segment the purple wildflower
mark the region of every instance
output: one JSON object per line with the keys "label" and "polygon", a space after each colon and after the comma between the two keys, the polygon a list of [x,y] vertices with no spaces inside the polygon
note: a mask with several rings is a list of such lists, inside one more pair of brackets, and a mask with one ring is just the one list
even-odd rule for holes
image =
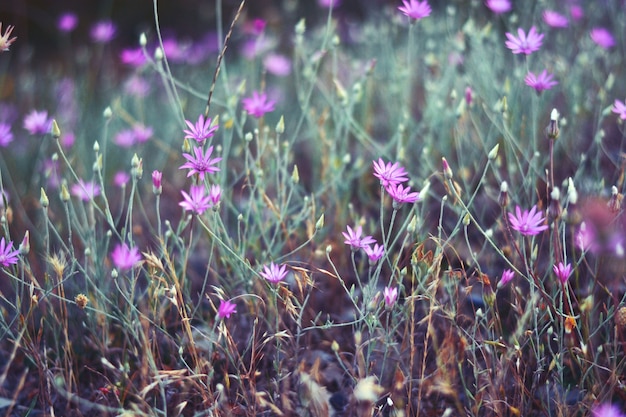
{"label": "purple wildflower", "polygon": [[151,178],[152,176],[153,192],[154,194],[159,195],[162,193],[162,172],[155,169],[152,173]]}
{"label": "purple wildflower", "polygon": [[210,201],[213,207],[215,208],[219,205],[221,198],[222,191],[220,186],[216,184],[210,186],[209,193],[209,195]]}
{"label": "purple wildflower", "polygon": [[7,26],[4,34],[2,34],[2,24],[0,21],[0,52],[4,51],[8,51],[12,43],[17,39],[16,37],[10,38],[10,36],[14,28],[14,26],[10,25]]}
{"label": "purple wildflower", "polygon": [[383,294],[384,300],[387,308],[392,308],[395,303],[397,299],[398,295],[398,291],[397,287],[385,287]]}
{"label": "purple wildflower", "polygon": [[113,179],[113,183],[117,186],[121,188],[126,186],[130,180],[130,176],[127,172],[123,171],[119,171],[117,172],[116,172]]}
{"label": "purple wildflower", "polygon": [[132,129],[124,129],[119,132],[114,136],[113,141],[118,146],[126,148],[132,147],[137,141],[136,132]]}
{"label": "purple wildflower", "polygon": [[[626,101],[622,102],[616,99],[613,106],[612,111],[614,113],[618,114],[621,120],[626,120]],[[1,127],[0,130],[1,132]]]}
{"label": "purple wildflower", "polygon": [[111,258],[116,268],[122,271],[133,269],[141,260],[141,256],[137,247],[130,248],[126,243],[122,244],[118,244],[114,249],[111,254]]}
{"label": "purple wildflower", "polygon": [[564,28],[568,26],[569,22],[567,17],[555,11],[549,10],[545,10],[543,13],[543,19],[546,24],[551,27],[556,28]]}
{"label": "purple wildflower", "polygon": [[147,141],[152,137],[154,132],[152,127],[146,126],[140,123],[135,125],[134,125],[132,129],[135,135],[137,142],[142,143],[146,142]]}
{"label": "purple wildflower", "polygon": [[615,41],[613,36],[607,29],[598,27],[591,29],[590,36],[594,43],[605,49],[609,49],[615,45]]}
{"label": "purple wildflower", "polygon": [[344,242],[345,244],[350,245],[352,250],[355,251],[361,248],[366,248],[367,246],[376,242],[371,236],[362,236],[362,226],[356,226],[356,230],[354,230],[349,226],[347,226],[347,233],[342,231],[342,233],[346,240]]}
{"label": "purple wildflower", "polygon": [[485,5],[493,12],[497,14],[502,14],[507,12],[511,10],[511,4],[509,0],[486,0]]}
{"label": "purple wildflower", "polygon": [[572,267],[569,263],[565,265],[564,266],[563,262],[559,262],[558,265],[553,265],[553,270],[555,274],[562,284],[565,284],[570,276],[572,271]]}
{"label": "purple wildflower", "polygon": [[522,28],[518,28],[518,37],[516,37],[512,34],[508,32],[505,34],[508,40],[504,43],[510,50],[511,48],[513,54],[522,54],[528,55],[540,49],[544,35],[537,32],[535,26],[532,26],[526,35],[525,31]]}
{"label": "purple wildflower", "polygon": [[181,191],[184,200],[178,203],[187,211],[191,211],[197,214],[201,214],[208,209],[211,205],[211,201],[209,196],[205,192],[205,187],[202,185],[192,185],[190,188],[190,192],[189,194],[184,191]]}
{"label": "purple wildflower", "polygon": [[217,315],[219,319],[222,319],[229,318],[232,314],[237,313],[236,306],[236,304],[230,301],[229,300],[225,301],[222,300],[218,309]]}
{"label": "purple wildflower", "polygon": [[51,128],[52,122],[48,117],[48,112],[44,110],[42,111],[33,110],[28,114],[26,115],[23,122],[23,126],[30,134],[35,135],[41,135],[48,134]]}
{"label": "purple wildflower", "polygon": [[11,127],[10,125],[6,123],[0,122],[0,147],[7,147],[13,140],[14,139],[13,134],[11,131]]}
{"label": "purple wildflower", "polygon": [[498,289],[504,286],[514,278],[515,273],[511,269],[507,269],[502,272],[502,274],[501,278],[497,285]]}
{"label": "purple wildflower", "polygon": [[93,41],[97,43],[107,43],[111,41],[115,36],[117,29],[115,25],[112,21],[106,20],[104,21],[100,21],[93,25],[90,31],[90,35]]}
{"label": "purple wildflower", "polygon": [[508,217],[512,228],[525,236],[531,236],[536,235],[549,228],[548,225],[543,224],[546,219],[541,215],[544,213],[536,211],[538,210],[535,204],[529,211],[527,210],[522,211],[519,206],[516,206],[516,214],[508,213]]}
{"label": "purple wildflower", "polygon": [[264,66],[268,72],[277,76],[283,77],[289,75],[292,69],[292,64],[290,59],[283,55],[273,53],[269,53],[265,58],[263,62]]}
{"label": "purple wildflower", "polygon": [[525,83],[529,86],[536,90],[537,93],[541,93],[542,91],[550,89],[559,83],[553,79],[553,74],[549,73],[544,69],[540,74],[536,75],[530,71],[525,78]]}
{"label": "purple wildflower", "polygon": [[583,8],[579,5],[570,5],[570,14],[572,18],[573,19],[577,21],[581,20],[584,16],[584,12]]}
{"label": "purple wildflower", "polygon": [[369,259],[369,261],[370,265],[374,265],[377,261],[381,259],[384,254],[384,245],[380,245],[376,242],[373,247],[369,245],[364,248],[365,251]]}
{"label": "purple wildflower", "polygon": [[242,99],[242,104],[245,111],[250,114],[256,118],[260,118],[266,113],[273,111],[275,107],[275,100],[268,100],[268,96],[265,92],[261,93],[257,91],[253,91],[252,96]]}
{"label": "purple wildflower", "polygon": [[194,174],[197,174],[203,181],[205,174],[209,174],[214,173],[220,170],[219,168],[213,165],[222,160],[222,157],[214,158],[210,158],[213,150],[213,146],[210,146],[205,154],[202,147],[194,147],[194,153],[195,157],[190,154],[183,153],[183,156],[187,159],[186,163],[179,167],[179,169],[189,169],[188,178]]}
{"label": "purple wildflower", "polygon": [[405,187],[401,184],[390,184],[385,188],[394,201],[394,209],[398,205],[404,203],[414,203],[420,200],[420,196],[418,192],[411,192],[411,188],[408,186]]}
{"label": "purple wildflower", "polygon": [[276,284],[284,280],[287,275],[286,264],[279,265],[274,264],[272,261],[269,266],[265,265],[260,273],[261,276],[272,284]]}
{"label": "purple wildflower", "polygon": [[147,61],[147,59],[141,47],[136,48],[129,48],[123,49],[120,55],[120,59],[122,63],[134,67],[140,67],[144,65]]}
{"label": "purple wildflower", "polygon": [[198,142],[202,143],[207,139],[213,136],[217,129],[219,125],[211,126],[212,119],[208,117],[205,121],[204,115],[200,114],[197,121],[194,125],[190,120],[185,120],[185,122],[190,129],[184,130],[185,135],[186,133],[185,139],[192,139]]}
{"label": "purple wildflower", "polygon": [[626,417],[626,415],[622,413],[618,407],[608,403],[607,403],[594,407],[592,411],[592,417]]}
{"label": "purple wildflower", "polygon": [[412,19],[419,20],[428,16],[429,16],[432,10],[427,1],[411,0],[403,0],[403,5],[398,8],[401,12]]}
{"label": "purple wildflower", "polygon": [[386,187],[392,184],[398,184],[404,181],[408,181],[407,173],[404,167],[400,166],[398,162],[393,163],[389,162],[385,163],[380,157],[378,161],[373,161],[374,171],[374,176],[378,178],[380,181],[381,186]]}
{"label": "purple wildflower", "polygon": [[341,0],[318,0],[318,5],[322,7],[333,8],[337,7],[338,6],[341,4]]}
{"label": "purple wildflower", "polygon": [[20,252],[19,249],[13,249],[13,242],[11,241],[6,242],[4,236],[0,240],[0,265],[7,267],[18,262],[19,259],[18,256]]}
{"label": "purple wildflower", "polygon": [[60,31],[69,33],[73,31],[76,27],[78,23],[78,18],[76,14],[72,12],[66,12],[59,16],[57,23],[57,26]]}
{"label": "purple wildflower", "polygon": [[90,201],[96,196],[100,195],[100,186],[93,181],[86,182],[79,178],[78,183],[71,185],[71,194],[80,199],[86,202]]}
{"label": "purple wildflower", "polygon": [[150,90],[150,85],[144,78],[140,76],[135,74],[126,80],[124,84],[124,89],[128,94],[141,98],[146,97]]}

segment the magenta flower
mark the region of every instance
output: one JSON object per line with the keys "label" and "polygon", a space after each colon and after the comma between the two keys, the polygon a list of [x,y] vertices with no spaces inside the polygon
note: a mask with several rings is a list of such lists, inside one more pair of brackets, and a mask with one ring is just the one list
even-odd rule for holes
{"label": "magenta flower", "polygon": [[543,19],[546,24],[551,27],[556,28],[564,28],[568,26],[569,22],[567,17],[555,11],[549,10],[545,10],[543,13]]}
{"label": "magenta flower", "polygon": [[349,226],[347,226],[347,232],[341,232],[346,240],[344,242],[345,244],[350,245],[352,250],[356,251],[361,248],[365,249],[369,245],[377,242],[370,236],[362,236],[362,226],[356,226],[356,230],[354,230]]}
{"label": "magenta flower", "polygon": [[493,12],[497,14],[502,14],[507,12],[511,10],[512,6],[511,5],[510,0],[486,0],[485,5]]}
{"label": "magenta flower", "polygon": [[608,403],[604,403],[606,404],[599,405],[593,408],[592,413],[592,417],[626,417],[626,415],[622,413],[618,407]]}
{"label": "magenta flower", "polygon": [[411,192],[411,188],[408,186],[405,187],[401,184],[390,184],[385,188],[394,201],[394,208],[400,204],[405,203],[414,203],[420,200],[419,192]]}
{"label": "magenta flower", "polygon": [[126,148],[132,147],[137,141],[136,132],[132,129],[125,129],[120,131],[114,136],[113,141],[115,144],[121,147]]}
{"label": "magenta flower", "polygon": [[530,72],[526,75],[525,80],[526,85],[531,87],[536,90],[537,93],[541,93],[542,91],[550,89],[559,83],[553,79],[553,74],[548,73],[545,69],[538,75],[533,74],[535,73]]}
{"label": "magenta flower", "polygon": [[264,92],[259,94],[257,91],[253,91],[252,96],[242,99],[242,104],[245,111],[255,117],[258,118],[262,117],[264,114],[270,112],[274,110],[276,101],[272,100],[268,100],[268,95]]}
{"label": "magenta flower", "polygon": [[123,87],[125,92],[138,98],[142,98],[146,97],[150,90],[150,85],[144,78],[140,76],[135,74],[126,80]]}
{"label": "magenta flower", "polygon": [[121,271],[130,270],[137,266],[141,261],[141,256],[137,247],[130,248],[126,243],[118,244],[114,249],[111,254],[111,258],[115,267]]}
{"label": "magenta flower", "polygon": [[147,141],[152,137],[154,132],[152,127],[146,126],[140,123],[134,125],[132,129],[135,135],[135,139],[140,143],[143,143]]}
{"label": "magenta flower", "polygon": [[518,205],[516,208],[516,214],[508,213],[508,217],[512,228],[525,236],[531,236],[536,235],[549,228],[548,225],[543,224],[546,219],[542,216],[543,212],[537,212],[537,208],[535,204],[529,211],[524,209],[523,213]]}
{"label": "magenta flower", "polygon": [[161,194],[162,190],[162,172],[161,172],[157,170],[153,170],[152,175],[153,193],[158,195]]}
{"label": "magenta flower", "polygon": [[201,214],[208,209],[211,205],[211,201],[209,196],[205,192],[205,187],[202,185],[192,185],[190,188],[190,192],[189,194],[184,191],[180,191],[183,196],[183,201],[179,202],[179,205],[185,209],[185,211],[191,211],[196,214]]}
{"label": "magenta flower", "polygon": [[572,18],[573,19],[577,21],[582,19],[584,16],[584,11],[582,7],[578,5],[571,5],[570,8],[570,14]]}
{"label": "magenta flower", "polygon": [[72,184],[71,189],[71,194],[83,201],[87,202],[91,200],[100,194],[100,186],[93,181],[86,182],[81,179],[79,179],[77,184]]}
{"label": "magenta flower", "polygon": [[73,31],[76,27],[78,23],[78,18],[76,14],[72,12],[66,12],[59,16],[57,23],[57,28],[63,32],[69,33]]}
{"label": "magenta flower", "polygon": [[513,54],[523,54],[528,55],[540,49],[544,35],[537,32],[535,26],[532,26],[527,35],[522,28],[518,28],[518,37],[516,37],[512,34],[508,32],[505,34],[508,40],[504,43],[510,50],[511,48]]}
{"label": "magenta flower", "polygon": [[0,265],[7,267],[17,263],[19,259],[18,256],[20,252],[19,249],[13,249],[13,242],[11,241],[6,242],[4,236],[0,240]]}
{"label": "magenta flower", "polygon": [[[612,111],[614,113],[618,114],[621,120],[626,120],[626,101],[622,102],[616,99],[613,106]],[[0,132],[2,130],[0,126]],[[2,136],[0,133],[0,138]]]}
{"label": "magenta flower", "polygon": [[511,269],[507,269],[502,272],[502,274],[501,278],[497,285],[498,289],[504,286],[514,278],[515,273]]}
{"label": "magenta flower", "polygon": [[200,114],[197,121],[194,125],[190,120],[185,120],[185,122],[189,128],[183,131],[186,134],[185,139],[192,139],[198,142],[202,143],[207,139],[212,137],[217,130],[219,125],[211,126],[212,119],[208,117],[205,121],[204,115]]}
{"label": "magenta flower", "polygon": [[115,36],[117,29],[115,25],[112,21],[107,20],[105,21],[100,21],[93,25],[90,31],[90,35],[93,41],[97,43],[107,43],[111,41]]}
{"label": "magenta flower", "polygon": [[562,262],[559,262],[558,265],[553,265],[553,270],[555,274],[562,284],[565,284],[570,276],[572,271],[572,267],[571,264],[564,265]]}
{"label": "magenta flower", "polygon": [[370,266],[371,265],[373,265],[381,259],[384,254],[385,250],[384,251],[384,246],[377,243],[375,243],[373,247],[369,245],[364,248],[365,251],[369,259]]}
{"label": "magenta flower", "polygon": [[392,184],[398,184],[408,180],[407,173],[404,167],[400,166],[398,162],[393,163],[389,162],[385,163],[380,157],[378,161],[373,161],[374,171],[374,176],[378,178],[380,181],[381,186],[386,187]]}
{"label": "magenta flower", "polygon": [[14,28],[14,26],[10,25],[7,26],[4,34],[2,34],[2,24],[0,21],[0,52],[4,51],[8,51],[12,43],[17,39],[16,37],[10,38],[12,32]]}
{"label": "magenta flower", "polygon": [[0,122],[0,147],[6,147],[13,141],[14,137],[12,132],[11,131],[11,127],[10,125],[6,123]]}
{"label": "magenta flower", "polygon": [[283,77],[288,75],[291,73],[292,67],[291,60],[285,56],[280,54],[270,53],[265,58],[263,62],[265,68],[268,72],[277,76]]}
{"label": "magenta flower", "polygon": [[592,29],[590,33],[591,40],[604,49],[608,49],[615,45],[615,41],[613,36],[607,29],[598,27]]}
{"label": "magenta flower", "polygon": [[120,55],[120,59],[122,63],[134,67],[140,67],[144,65],[147,61],[147,59],[141,47],[136,48],[129,48],[123,49]]}
{"label": "magenta flower", "polygon": [[214,158],[210,158],[213,150],[213,146],[210,146],[205,154],[202,147],[194,147],[194,156],[183,152],[183,156],[187,159],[186,163],[179,167],[179,169],[189,169],[187,177],[197,174],[202,181],[204,179],[205,174],[210,174],[220,171],[219,167],[212,166],[222,160],[222,157]]}
{"label": "magenta flower", "polygon": [[279,265],[274,264],[272,261],[269,266],[265,265],[260,273],[261,276],[272,284],[276,284],[284,280],[288,272],[285,264]]}
{"label": "magenta flower", "polygon": [[403,5],[398,8],[401,12],[412,19],[419,20],[428,16],[429,16],[432,10],[427,1],[411,0],[403,0]]}
{"label": "magenta flower", "polygon": [[318,0],[318,5],[322,7],[333,8],[337,7],[338,6],[341,4],[341,0]]}
{"label": "magenta flower", "polygon": [[222,191],[220,186],[216,184],[210,186],[209,193],[209,198],[211,203],[214,208],[218,206],[220,202],[221,198]]}
{"label": "magenta flower", "polygon": [[23,122],[23,126],[30,134],[35,135],[43,135],[49,133],[52,125],[52,120],[48,118],[48,112],[44,110],[42,111],[33,110],[28,114],[26,115]]}
{"label": "magenta flower", "polygon": [[385,287],[383,294],[384,300],[387,307],[388,308],[392,308],[395,303],[397,299],[398,295],[398,291],[397,287]]}
{"label": "magenta flower", "polygon": [[229,301],[224,301],[222,300],[218,309],[217,315],[219,319],[222,319],[229,318],[232,314],[237,313],[236,306],[236,304],[228,300]]}
{"label": "magenta flower", "polygon": [[127,172],[123,171],[119,171],[114,175],[113,182],[114,184],[120,188],[126,186],[130,180],[130,176]]}

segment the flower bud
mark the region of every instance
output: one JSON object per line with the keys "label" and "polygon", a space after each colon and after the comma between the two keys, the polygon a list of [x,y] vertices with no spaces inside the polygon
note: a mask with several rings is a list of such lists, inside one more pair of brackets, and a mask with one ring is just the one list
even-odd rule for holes
{"label": "flower bud", "polygon": [[61,135],[61,132],[59,127],[56,121],[56,119],[53,119],[52,122],[51,134],[54,139],[59,139]]}
{"label": "flower bud", "polygon": [[553,109],[551,113],[550,122],[548,126],[546,127],[545,131],[546,137],[550,140],[556,140],[560,133],[558,122],[559,114],[557,110]]}
{"label": "flower bud", "polygon": [[453,177],[453,173],[445,157],[442,157],[442,163],[444,178],[447,180],[451,180]]}
{"label": "flower bud", "polygon": [[152,175],[153,193],[156,195],[160,195],[162,192],[162,172],[161,172],[157,170],[153,170]]}
{"label": "flower bud", "polygon": [[508,204],[509,197],[508,196],[508,185],[506,181],[501,182],[500,193],[498,200],[499,203],[501,207],[505,208]]}

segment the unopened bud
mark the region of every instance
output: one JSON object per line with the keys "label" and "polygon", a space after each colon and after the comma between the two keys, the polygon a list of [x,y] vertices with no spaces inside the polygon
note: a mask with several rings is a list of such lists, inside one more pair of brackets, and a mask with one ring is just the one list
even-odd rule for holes
{"label": "unopened bud", "polygon": [[139,43],[141,47],[145,47],[147,43],[147,39],[145,34],[143,31],[140,35],[139,39]]}
{"label": "unopened bud", "polygon": [[52,123],[51,134],[54,139],[59,139],[61,135],[61,132],[56,120],[54,119],[53,118]]}
{"label": "unopened bud", "polygon": [[49,199],[42,186],[40,196],[40,202],[43,207],[46,208],[49,206]]}
{"label": "unopened bud", "polygon": [[451,180],[453,177],[453,173],[445,157],[442,157],[442,165],[444,177],[447,180]]}
{"label": "unopened bud", "polygon": [[28,229],[25,233],[24,237],[19,247],[20,254],[25,255],[27,255],[30,251],[30,244],[29,233]]}
{"label": "unopened bud", "polygon": [[325,218],[323,213],[318,219],[315,225],[315,229],[318,230],[322,229],[324,225]]}
{"label": "unopened bud", "polygon": [[110,106],[107,106],[103,112],[103,117],[106,119],[110,119],[112,116],[112,110]]}
{"label": "unopened bud", "polygon": [[489,151],[488,155],[488,159],[491,161],[495,160],[498,154],[499,147],[499,143],[498,143]]}
{"label": "unopened bud", "polygon": [[550,140],[556,140],[560,133],[558,122],[559,114],[557,110],[553,109],[551,113],[550,122],[548,126],[546,127],[545,131],[546,137]]}
{"label": "unopened bud", "polygon": [[67,203],[70,199],[70,194],[67,185],[68,184],[64,182],[61,184],[61,188],[60,197],[62,202]]}
{"label": "unopened bud", "polygon": [[284,133],[285,129],[284,116],[281,116],[276,126],[276,131],[279,135],[280,134]]}
{"label": "unopened bud", "polygon": [[292,173],[291,179],[294,184],[298,184],[299,182],[299,173],[297,165],[294,165],[294,167]]}
{"label": "unopened bud", "polygon": [[508,204],[509,197],[508,196],[508,185],[506,181],[501,182],[500,193],[498,200],[499,203],[501,207],[505,208]]}
{"label": "unopened bud", "polygon": [[621,203],[623,198],[622,194],[618,192],[618,190],[616,186],[612,186],[612,194],[610,200],[609,198],[608,206],[610,210],[614,213],[618,213],[621,209]]}

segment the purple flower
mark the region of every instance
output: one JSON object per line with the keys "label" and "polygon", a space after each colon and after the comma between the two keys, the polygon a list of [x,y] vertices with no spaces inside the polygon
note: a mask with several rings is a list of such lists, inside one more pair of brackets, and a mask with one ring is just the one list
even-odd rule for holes
{"label": "purple flower", "polygon": [[569,23],[567,17],[555,11],[549,10],[545,10],[543,13],[543,19],[546,24],[551,27],[556,28],[563,28],[567,27]]}
{"label": "purple flower", "polygon": [[538,75],[533,74],[535,73],[530,72],[526,75],[525,79],[525,83],[529,86],[536,90],[537,93],[541,93],[542,91],[550,89],[559,83],[553,79],[553,74],[548,73],[545,69]]}
{"label": "purple flower", "polygon": [[93,181],[84,182],[81,178],[79,182],[71,186],[71,194],[80,199],[86,202],[90,201],[96,196],[100,195],[100,186]]}
{"label": "purple flower", "polygon": [[210,158],[213,150],[213,146],[210,146],[205,154],[202,147],[194,147],[194,151],[195,157],[187,153],[183,153],[183,156],[187,159],[186,163],[179,167],[179,169],[189,169],[188,178],[194,174],[197,174],[203,180],[206,173],[210,174],[219,171],[219,167],[213,166],[223,158]]}
{"label": "purple flower", "polygon": [[126,80],[124,84],[124,90],[129,94],[137,97],[142,98],[146,97],[150,90],[150,85],[144,78],[140,76],[135,74]]}
{"label": "purple flower", "polygon": [[290,74],[292,68],[290,59],[283,55],[273,53],[269,53],[265,58],[263,62],[264,66],[268,72],[277,76],[286,76]]}
{"label": "purple flower", "polygon": [[385,188],[394,201],[394,208],[398,208],[395,206],[404,203],[414,203],[420,200],[420,196],[418,192],[411,192],[411,188],[408,186],[405,187],[401,184],[390,184]]}
{"label": "purple flower", "polygon": [[334,8],[340,5],[341,4],[341,0],[318,0],[318,3],[321,7]]}
{"label": "purple flower", "polygon": [[0,147],[7,147],[13,140],[13,135],[11,131],[11,127],[10,125],[6,123],[0,122]]}
{"label": "purple flower", "polygon": [[210,186],[209,193],[209,198],[213,207],[217,207],[220,202],[221,198],[221,188],[219,185],[215,184]]}
{"label": "purple flower", "polygon": [[113,182],[114,184],[120,188],[126,186],[126,185],[130,180],[130,176],[127,172],[123,171],[119,171],[114,175]]}
{"label": "purple flower", "polygon": [[589,251],[593,253],[597,251],[599,246],[597,242],[595,229],[584,222],[582,222],[578,230],[575,235],[575,243],[577,247],[583,251]]}
{"label": "purple flower", "polygon": [[509,0],[486,0],[485,5],[493,12],[497,14],[500,14],[505,13],[511,10],[511,4]]}
{"label": "purple flower", "polygon": [[401,12],[412,19],[419,20],[428,16],[429,16],[432,10],[427,1],[409,0],[403,0],[403,5],[398,8]]}
{"label": "purple flower", "polygon": [[134,125],[132,129],[135,135],[135,140],[136,138],[137,142],[143,143],[147,141],[152,137],[153,133],[154,133],[152,128],[139,123],[139,124]]}
{"label": "purple flower", "polygon": [[129,48],[123,49],[120,55],[120,59],[122,63],[134,67],[140,67],[144,65],[147,61],[147,59],[141,47],[136,48]]}
{"label": "purple flower", "polygon": [[516,206],[516,211],[515,215],[512,213],[508,213],[508,217],[512,228],[525,236],[531,236],[536,235],[549,228],[548,225],[543,224],[546,219],[542,216],[543,212],[537,212],[537,208],[535,204],[529,211],[525,210],[522,212],[519,206]]}
{"label": "purple flower", "polygon": [[404,167],[400,166],[398,162],[393,163],[389,162],[385,163],[380,157],[378,161],[373,161],[374,171],[374,176],[378,178],[380,181],[381,186],[386,187],[392,184],[398,184],[404,181],[408,181],[407,173]]}
{"label": "purple flower", "polygon": [[572,18],[573,19],[577,21],[582,19],[584,16],[584,11],[582,7],[578,5],[571,5],[570,8],[570,14]]}
{"label": "purple flower", "polygon": [[154,194],[158,194],[157,195],[161,194],[162,190],[162,172],[158,171],[159,170],[154,170],[152,173],[152,178],[153,190]]}
{"label": "purple flower", "polygon": [[626,417],[626,415],[622,413],[618,407],[608,403],[603,404],[593,408],[592,413],[593,417]]}
{"label": "purple flower", "polygon": [[191,211],[197,214],[201,214],[208,209],[211,205],[211,201],[209,196],[205,192],[205,187],[202,185],[192,185],[190,188],[190,192],[189,194],[184,191],[181,191],[184,200],[178,203],[187,211]]}
{"label": "purple flower", "polygon": [[32,110],[29,114],[25,116],[23,123],[23,127],[32,135],[42,135],[50,133],[52,122],[48,117],[48,111],[42,111]]}
{"label": "purple flower", "polygon": [[100,21],[93,25],[90,31],[90,35],[93,41],[97,43],[107,43],[111,41],[115,36],[117,29],[115,25],[112,21],[106,20],[104,21]]}
{"label": "purple flower", "polygon": [[[616,99],[613,106],[612,111],[614,113],[618,114],[621,120],[626,120],[626,101],[622,102]],[[0,127],[0,131],[1,133],[1,129]]]}
{"label": "purple flower", "polygon": [[507,269],[503,271],[501,278],[497,285],[498,288],[501,288],[513,279],[515,274],[514,273],[511,269]]}
{"label": "purple flower", "polygon": [[518,37],[516,37],[512,34],[508,32],[505,34],[508,40],[504,42],[508,48],[512,50],[513,54],[522,54],[528,55],[540,49],[544,35],[537,32],[535,26],[532,26],[527,35],[522,28],[518,28]]}
{"label": "purple flower", "polygon": [[261,93],[253,90],[252,95],[253,96],[242,99],[242,104],[245,111],[258,119],[266,113],[273,111],[275,107],[275,100],[268,100],[268,96],[265,92]]}
{"label": "purple flower", "polygon": [[383,294],[384,300],[387,308],[392,308],[395,303],[397,299],[398,295],[398,291],[397,287],[385,287]]}
{"label": "purple flower", "polygon": [[0,265],[7,267],[18,262],[19,249],[13,249],[13,242],[11,241],[6,242],[3,236],[0,240]]}
{"label": "purple flower", "polygon": [[205,121],[204,115],[200,114],[200,115],[195,125],[189,120],[185,120],[185,122],[190,129],[184,130],[185,135],[186,133],[185,139],[192,139],[196,141],[201,143],[214,135],[218,128],[218,124],[212,127],[211,124],[212,120],[208,117]]}
{"label": "purple flower", "polygon": [[370,265],[374,265],[377,261],[381,259],[384,254],[384,246],[377,243],[375,243],[373,247],[369,245],[364,248],[365,251],[369,259],[369,261]]}
{"label": "purple flower", "polygon": [[7,26],[4,34],[2,34],[2,24],[0,21],[0,52],[4,51],[8,51],[11,44],[17,39],[16,37],[10,38],[10,36],[14,28],[14,26],[10,25]]}
{"label": "purple flower", "polygon": [[344,242],[345,244],[350,245],[352,250],[356,251],[361,248],[366,248],[367,246],[377,242],[370,236],[362,236],[362,226],[356,226],[356,230],[354,230],[349,226],[347,226],[347,233],[342,231],[342,233],[346,240]]}
{"label": "purple flower", "polygon": [[59,16],[57,23],[57,28],[63,32],[72,32],[76,27],[78,23],[78,18],[76,14],[72,12],[66,12]]}
{"label": "purple flower", "polygon": [[605,49],[608,49],[615,45],[615,41],[613,36],[607,29],[603,28],[596,27],[591,30],[590,35],[591,38],[596,44]]}
{"label": "purple flower", "polygon": [[572,271],[572,267],[571,264],[564,265],[562,262],[559,262],[558,265],[553,265],[553,270],[555,274],[562,284],[565,284],[570,276]]}
{"label": "purple flower", "polygon": [[261,276],[272,284],[276,284],[284,280],[288,272],[285,264],[279,266],[271,262],[269,266],[265,265],[260,273]]}
{"label": "purple flower", "polygon": [[127,148],[131,147],[136,143],[137,139],[135,131],[132,129],[124,129],[116,134],[113,139],[114,143],[121,147]]}
{"label": "purple flower", "polygon": [[133,269],[141,260],[141,256],[137,247],[130,248],[126,243],[122,244],[118,244],[114,249],[111,254],[111,258],[116,268],[122,271]]}
{"label": "purple flower", "polygon": [[228,300],[229,301],[224,301],[222,300],[218,309],[217,315],[219,319],[222,319],[229,318],[232,314],[237,313],[236,308],[236,304]]}

